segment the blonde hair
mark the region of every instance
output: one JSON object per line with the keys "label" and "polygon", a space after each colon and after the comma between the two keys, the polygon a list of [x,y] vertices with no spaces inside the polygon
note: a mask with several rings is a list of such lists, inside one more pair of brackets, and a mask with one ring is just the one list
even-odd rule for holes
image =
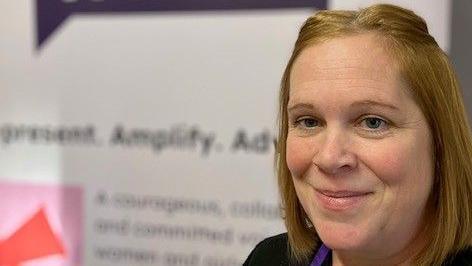
{"label": "blonde hair", "polygon": [[293,182],[286,161],[286,143],[288,126],[287,107],[289,96],[290,73],[295,60],[305,48],[332,38],[369,32],[376,32],[399,66],[401,76],[407,84],[411,94],[426,118],[433,138],[434,182],[428,206],[427,246],[416,256],[415,261],[417,265],[440,265],[449,256],[472,244],[472,144],[472,140],[458,82],[446,54],[442,51],[434,39],[428,32],[427,26],[424,20],[411,11],[391,5],[381,4],[372,6],[356,11],[321,11],[308,18],[300,30],[293,52],[283,75],[280,93],[279,108],[279,132],[277,150],[276,166],[284,216],[292,258],[300,262],[308,260],[320,243],[315,230],[311,224],[296,195]]}

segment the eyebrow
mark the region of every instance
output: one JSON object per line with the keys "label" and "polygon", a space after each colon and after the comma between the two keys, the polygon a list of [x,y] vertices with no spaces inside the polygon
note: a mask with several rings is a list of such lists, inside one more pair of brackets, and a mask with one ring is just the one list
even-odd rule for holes
{"label": "eyebrow", "polygon": [[315,107],[311,104],[303,103],[300,103],[296,104],[288,108],[288,110],[289,112],[295,109],[315,109]]}
{"label": "eyebrow", "polygon": [[[385,108],[397,111],[399,110],[399,108],[393,105],[388,103],[384,103],[376,101],[370,100],[364,100],[362,101],[358,101],[353,103],[348,107],[366,107],[364,106],[371,107],[378,107]],[[288,110],[289,112],[295,109],[316,109],[314,105],[306,103],[298,103],[293,106],[289,107]]]}
{"label": "eyebrow", "polygon": [[399,108],[392,104],[386,103],[370,100],[366,100],[362,101],[359,101],[355,102],[350,105],[351,107],[355,107],[360,106],[360,107],[365,106],[369,106],[380,107],[389,109],[397,111],[399,110]]}

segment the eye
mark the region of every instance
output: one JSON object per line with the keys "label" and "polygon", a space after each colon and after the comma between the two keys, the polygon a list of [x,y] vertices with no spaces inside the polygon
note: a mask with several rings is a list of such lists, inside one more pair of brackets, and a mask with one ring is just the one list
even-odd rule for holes
{"label": "eye", "polygon": [[384,129],[388,127],[388,122],[385,120],[381,118],[377,117],[366,117],[361,121],[361,125],[366,127],[367,129],[372,130]]}
{"label": "eye", "polygon": [[305,117],[307,118],[301,118],[296,121],[296,124],[305,128],[313,128],[318,126],[319,124],[319,123],[316,119],[312,118],[311,118]]}

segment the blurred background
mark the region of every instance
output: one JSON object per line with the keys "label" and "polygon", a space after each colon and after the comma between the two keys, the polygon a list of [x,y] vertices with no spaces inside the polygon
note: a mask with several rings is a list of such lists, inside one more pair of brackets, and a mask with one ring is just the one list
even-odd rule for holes
{"label": "blurred background", "polygon": [[273,165],[277,95],[281,76],[300,26],[309,15],[320,9],[355,9],[380,2],[397,4],[415,11],[427,21],[431,33],[450,56],[461,82],[468,111],[472,112],[472,54],[469,49],[472,45],[472,2],[468,0],[369,1],[365,0],[271,0],[263,1],[203,0],[199,1],[167,0],[25,0],[0,2],[0,265],[52,266],[61,265],[195,265],[226,266],[241,265],[254,246],[263,238],[285,231],[278,207],[278,197]]}

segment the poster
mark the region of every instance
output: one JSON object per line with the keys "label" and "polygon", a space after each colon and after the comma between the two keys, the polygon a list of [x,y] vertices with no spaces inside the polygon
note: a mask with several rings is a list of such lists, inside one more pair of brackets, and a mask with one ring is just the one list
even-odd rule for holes
{"label": "poster", "polygon": [[[285,231],[281,217],[273,164],[278,90],[281,76],[301,23],[317,9],[342,8],[343,3],[334,1],[202,1],[198,3],[185,1],[81,0],[37,0],[33,1],[3,1],[0,5],[0,160],[0,265],[15,263],[22,266],[87,265],[194,265],[227,266],[240,265],[255,245],[264,238]],[[446,23],[438,32],[447,37],[448,27]],[[48,244],[37,245],[38,240]]]}

